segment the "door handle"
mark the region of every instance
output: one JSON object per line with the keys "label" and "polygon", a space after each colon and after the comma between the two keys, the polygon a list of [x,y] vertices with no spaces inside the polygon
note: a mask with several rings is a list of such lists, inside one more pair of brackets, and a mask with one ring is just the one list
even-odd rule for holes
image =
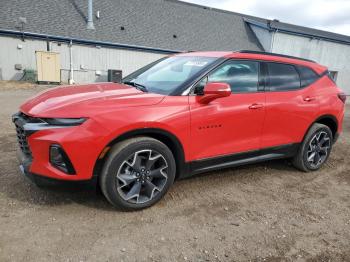
{"label": "door handle", "polygon": [[250,104],[249,109],[259,109],[264,107],[264,105],[262,104],[255,103],[251,105]]}
{"label": "door handle", "polygon": [[303,100],[306,102],[310,102],[315,100],[317,98],[313,97],[305,97]]}

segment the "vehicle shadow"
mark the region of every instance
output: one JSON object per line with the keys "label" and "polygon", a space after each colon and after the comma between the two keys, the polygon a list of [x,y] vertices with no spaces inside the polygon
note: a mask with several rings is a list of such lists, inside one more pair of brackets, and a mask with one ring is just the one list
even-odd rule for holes
{"label": "vehicle shadow", "polygon": [[[5,179],[1,192],[11,199],[32,205],[41,206],[56,206],[74,204],[82,205],[94,209],[98,209],[106,211],[114,212],[119,210],[110,205],[103,195],[98,186],[89,183],[85,184],[73,184],[69,183],[51,184],[42,185],[39,187],[31,181],[23,176],[20,171],[16,171],[16,166],[8,176],[12,179]],[[274,174],[284,172],[295,172],[295,168],[290,165],[288,160],[275,160],[258,164],[254,164],[225,169],[217,171],[200,174],[181,180],[173,185],[172,192],[177,192],[177,186],[179,190],[186,180],[191,180],[191,183],[218,183],[217,178],[219,174],[221,183],[233,183],[238,182],[254,171],[255,176]],[[267,167],[271,172],[265,172]],[[14,161],[11,165],[17,165]]]}
{"label": "vehicle shadow", "polygon": [[104,197],[99,188],[92,184],[73,184],[69,183],[49,184],[45,184],[37,185],[30,180],[24,177],[20,174],[16,174],[16,190],[5,190],[5,194],[12,199],[32,205],[41,206],[55,206],[75,204],[86,206],[87,208],[100,209],[107,211],[115,211],[115,208],[112,207]]}

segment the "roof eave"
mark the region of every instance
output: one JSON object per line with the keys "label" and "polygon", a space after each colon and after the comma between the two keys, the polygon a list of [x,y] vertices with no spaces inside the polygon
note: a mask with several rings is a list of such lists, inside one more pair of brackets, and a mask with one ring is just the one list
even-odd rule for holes
{"label": "roof eave", "polygon": [[157,53],[171,54],[184,52],[186,51],[156,48],[143,46],[133,45],[124,44],[101,41],[82,39],[71,37],[59,36],[44,34],[28,32],[24,32],[4,29],[0,29],[0,35],[13,36],[17,36],[21,37],[34,39],[47,40],[63,42],[79,44],[85,45],[106,47],[122,49],[125,49],[141,51],[145,51]]}
{"label": "roof eave", "polygon": [[276,23],[270,23],[270,24],[252,20],[252,19],[243,18],[243,19],[246,23],[251,24],[258,27],[271,31],[271,30],[289,34],[294,35],[307,37],[313,39],[318,39],[338,43],[349,45],[350,43],[350,41],[345,41],[337,39],[331,38],[326,37],[314,34],[303,33],[296,31],[284,29],[277,26]]}

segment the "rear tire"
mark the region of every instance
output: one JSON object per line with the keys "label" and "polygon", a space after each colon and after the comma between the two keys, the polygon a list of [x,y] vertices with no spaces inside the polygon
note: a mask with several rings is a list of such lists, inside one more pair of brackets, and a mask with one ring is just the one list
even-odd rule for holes
{"label": "rear tire", "polygon": [[333,138],[332,133],[329,127],[323,124],[315,123],[309,130],[304,139],[299,149],[297,155],[293,159],[293,165],[298,169],[305,172],[315,171],[321,168],[328,158],[331,152],[332,147],[333,143]]}
{"label": "rear tire", "polygon": [[107,200],[114,206],[123,210],[137,210],[149,207],[159,201],[166,193],[174,181],[176,172],[176,164],[172,153],[166,145],[155,139],[148,137],[136,137],[121,142],[113,146],[109,153],[100,177],[100,186],[103,193]]}

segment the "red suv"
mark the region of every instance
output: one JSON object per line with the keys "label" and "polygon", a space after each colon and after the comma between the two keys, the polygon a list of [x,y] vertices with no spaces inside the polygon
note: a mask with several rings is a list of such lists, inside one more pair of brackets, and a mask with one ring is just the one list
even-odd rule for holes
{"label": "red suv", "polygon": [[30,99],[20,107],[20,112],[13,116],[20,147],[21,170],[37,182],[44,178],[72,181],[92,180],[97,181],[108,201],[115,206],[130,210],[141,209],[152,205],[161,199],[176,179],[203,172],[273,159],[291,158],[295,166],[302,171],[315,171],[325,163],[338,136],[342,130],[345,96],[329,76],[327,68],[312,61],[283,55],[251,51],[232,52],[200,52],[184,53],[164,58],[140,69],[123,79],[123,84],[105,83],[60,87],[48,90]]}

